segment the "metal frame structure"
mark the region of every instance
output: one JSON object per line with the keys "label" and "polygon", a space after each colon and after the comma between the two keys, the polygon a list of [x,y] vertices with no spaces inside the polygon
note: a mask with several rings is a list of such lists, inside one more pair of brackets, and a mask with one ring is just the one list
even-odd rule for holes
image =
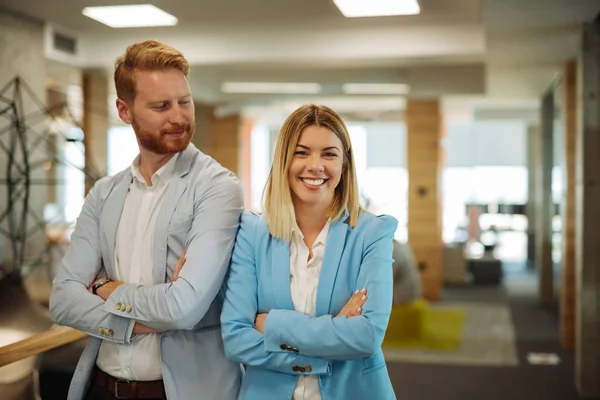
{"label": "metal frame structure", "polygon": [[[40,254],[33,258],[34,261],[25,265],[27,241],[34,235],[41,233],[47,240],[45,220],[30,207],[31,191],[32,186],[44,186],[64,184],[63,180],[53,178],[35,179],[31,176],[39,169],[47,169],[49,165],[57,164],[81,170],[92,182],[101,177],[88,165],[83,169],[70,163],[55,152],[41,151],[40,146],[55,143],[55,134],[66,141],[76,141],[67,136],[65,132],[49,133],[49,121],[57,121],[56,113],[66,111],[72,125],[81,128],[68,109],[66,103],[58,104],[50,109],[44,105],[22,78],[16,76],[0,90],[0,154],[4,153],[7,158],[6,173],[4,177],[0,177],[0,194],[2,186],[6,186],[6,207],[1,208],[4,201],[0,199],[0,238],[4,236],[9,239],[12,256],[12,268],[0,267],[0,279],[7,275],[19,280],[25,274],[43,262],[45,255],[49,249],[47,244]],[[24,105],[25,96],[29,97],[36,109],[27,114]],[[79,140],[81,151],[85,153],[84,143]],[[29,271],[23,271],[27,267]]]}

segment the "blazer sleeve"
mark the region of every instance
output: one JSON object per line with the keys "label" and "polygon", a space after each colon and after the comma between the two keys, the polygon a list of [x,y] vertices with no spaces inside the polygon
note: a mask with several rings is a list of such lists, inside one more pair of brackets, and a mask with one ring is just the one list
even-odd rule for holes
{"label": "blazer sleeve", "polygon": [[[292,375],[319,375],[330,374],[330,362],[320,357],[309,357],[295,353],[269,352],[265,350],[263,335],[255,329],[254,322],[258,307],[258,285],[253,245],[256,234],[257,216],[246,212],[242,218],[240,230],[238,234],[227,281],[227,286],[225,300],[221,316],[222,335],[226,354],[230,360],[251,366],[258,367]],[[299,372],[294,366],[310,367],[310,371],[305,368],[305,372]]]}
{"label": "blazer sleeve", "polygon": [[102,267],[99,237],[100,196],[103,190],[107,190],[105,180],[99,180],[88,194],[71,238],[71,243],[62,261],[58,272],[54,279],[49,307],[53,321],[58,324],[72,327],[88,334],[114,343],[125,344],[130,343],[133,325],[129,319],[104,312],[105,301],[87,290],[99,273]]}
{"label": "blazer sleeve", "polygon": [[279,346],[283,343],[293,346],[302,354],[309,356],[319,356],[333,360],[345,360],[370,357],[381,348],[392,307],[393,275],[392,263],[393,237],[398,222],[391,216],[377,216],[370,222],[366,232],[361,264],[356,289],[366,288],[368,299],[364,305],[362,315],[350,318],[327,315],[316,317],[289,310],[271,310],[265,322],[265,347],[267,351],[282,352]]}
{"label": "blazer sleeve", "polygon": [[[186,263],[176,281],[149,286],[144,286],[133,284],[122,284],[111,293],[104,306],[104,311],[116,315],[122,315],[157,330],[192,330],[205,315],[221,288],[229,265],[231,254],[243,207],[243,197],[240,183],[231,172],[223,169],[212,178],[207,191],[199,194],[194,207],[194,214],[187,246]],[[132,304],[132,309],[125,313],[117,304]]]}

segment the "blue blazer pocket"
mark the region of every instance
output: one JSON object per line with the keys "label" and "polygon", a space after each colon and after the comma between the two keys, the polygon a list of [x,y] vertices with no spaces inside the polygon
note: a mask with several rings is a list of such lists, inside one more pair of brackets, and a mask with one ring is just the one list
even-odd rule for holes
{"label": "blue blazer pocket", "polygon": [[360,373],[364,376],[374,372],[385,367],[386,365],[385,359],[383,353],[380,351],[376,353],[376,354],[369,358],[364,360],[365,369],[364,367]]}

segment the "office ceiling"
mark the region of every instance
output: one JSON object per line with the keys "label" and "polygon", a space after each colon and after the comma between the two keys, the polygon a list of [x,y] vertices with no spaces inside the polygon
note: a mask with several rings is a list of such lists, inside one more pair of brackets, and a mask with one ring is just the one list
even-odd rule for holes
{"label": "office ceiling", "polygon": [[[60,1],[36,0],[0,0],[0,6],[49,22],[57,29],[77,37],[79,53],[68,61],[84,68],[99,68],[110,72],[115,58],[132,42],[152,38],[161,40],[181,50],[192,64],[191,81],[195,95],[200,101],[221,106],[221,110],[232,110],[251,105],[294,101],[299,96],[279,95],[237,95],[221,93],[220,86],[223,81],[275,81],[320,82],[327,97],[344,97],[339,86],[346,82],[362,82],[409,83],[412,97],[442,96],[447,99],[459,98],[504,98],[536,99],[549,85],[567,60],[575,58],[579,52],[579,35],[581,23],[590,21],[600,12],[600,0],[419,0],[422,12],[415,16],[345,19],[331,0],[176,0],[153,0],[152,4],[176,16],[180,23],[174,27],[131,29],[112,29],[82,15],[80,10],[88,6],[145,3],[149,0],[83,0]],[[371,97],[359,95],[356,105],[365,104]]]}

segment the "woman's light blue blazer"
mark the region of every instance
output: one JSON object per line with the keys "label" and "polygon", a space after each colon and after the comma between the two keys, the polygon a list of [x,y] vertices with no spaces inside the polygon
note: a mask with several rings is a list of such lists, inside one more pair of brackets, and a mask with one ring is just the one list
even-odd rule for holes
{"label": "woman's light blue blazer", "polygon": [[[294,311],[290,287],[290,243],[270,236],[263,216],[248,212],[243,214],[233,253],[227,284],[226,296],[221,318],[225,351],[228,358],[248,366],[238,399],[249,400],[291,400],[299,375],[317,375],[323,400],[343,399],[348,400],[361,399],[388,400],[396,398],[390,381],[381,347],[392,306],[393,275],[392,266],[393,237],[398,221],[392,217],[361,212],[358,224],[353,228],[346,223],[347,214],[330,225],[316,297],[316,317]],[[354,292],[366,287],[368,299],[363,308],[362,315],[355,317],[335,317]],[[256,313],[267,313],[264,336],[253,327]]]}

